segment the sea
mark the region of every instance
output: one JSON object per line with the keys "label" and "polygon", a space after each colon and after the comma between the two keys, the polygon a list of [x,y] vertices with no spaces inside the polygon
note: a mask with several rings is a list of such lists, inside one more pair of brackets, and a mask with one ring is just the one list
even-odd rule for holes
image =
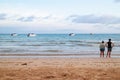
{"label": "sea", "polygon": [[[11,55],[17,54],[18,55],[25,55],[23,54],[38,56],[40,57],[41,55],[43,56],[47,56],[47,55],[51,56],[70,57],[71,55],[71,57],[75,56],[78,57],[82,56],[87,57],[93,56],[91,57],[99,57],[100,52],[99,49],[99,45],[101,41],[103,41],[107,42],[109,38],[110,39],[111,39],[114,44],[114,46],[112,50],[112,55],[116,57],[120,57],[120,34],[76,34],[73,36],[68,35],[70,34],[36,34],[36,36],[29,36],[28,38],[27,34],[18,34],[15,36],[11,36],[11,34],[0,34],[0,55],[8,54]],[[105,54],[107,53],[107,49],[106,47]]]}

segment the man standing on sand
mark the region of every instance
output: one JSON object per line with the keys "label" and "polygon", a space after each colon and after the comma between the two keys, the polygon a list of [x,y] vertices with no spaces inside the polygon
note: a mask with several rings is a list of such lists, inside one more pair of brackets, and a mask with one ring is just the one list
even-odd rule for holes
{"label": "man standing on sand", "polygon": [[105,56],[110,58],[111,56],[112,47],[115,45],[111,42],[111,40],[110,38],[106,44],[107,50],[108,48],[107,55],[108,56]]}

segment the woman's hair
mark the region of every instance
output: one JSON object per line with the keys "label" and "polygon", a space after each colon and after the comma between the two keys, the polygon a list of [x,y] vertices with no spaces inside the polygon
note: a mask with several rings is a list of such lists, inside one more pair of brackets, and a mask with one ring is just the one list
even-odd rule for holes
{"label": "woman's hair", "polygon": [[101,42],[104,43],[104,41]]}

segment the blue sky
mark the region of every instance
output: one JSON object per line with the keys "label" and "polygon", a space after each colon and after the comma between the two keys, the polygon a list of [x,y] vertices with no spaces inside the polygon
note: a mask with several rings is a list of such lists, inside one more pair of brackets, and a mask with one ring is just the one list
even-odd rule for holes
{"label": "blue sky", "polygon": [[77,33],[120,33],[120,0],[0,0],[0,33],[10,33],[14,32],[21,33],[27,33],[31,32],[38,33],[68,33],[72,32]]}

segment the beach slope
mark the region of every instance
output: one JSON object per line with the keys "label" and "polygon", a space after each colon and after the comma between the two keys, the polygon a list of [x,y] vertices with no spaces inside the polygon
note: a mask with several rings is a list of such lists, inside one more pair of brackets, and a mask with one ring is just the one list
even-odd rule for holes
{"label": "beach slope", "polygon": [[120,80],[120,58],[0,58],[0,80]]}

